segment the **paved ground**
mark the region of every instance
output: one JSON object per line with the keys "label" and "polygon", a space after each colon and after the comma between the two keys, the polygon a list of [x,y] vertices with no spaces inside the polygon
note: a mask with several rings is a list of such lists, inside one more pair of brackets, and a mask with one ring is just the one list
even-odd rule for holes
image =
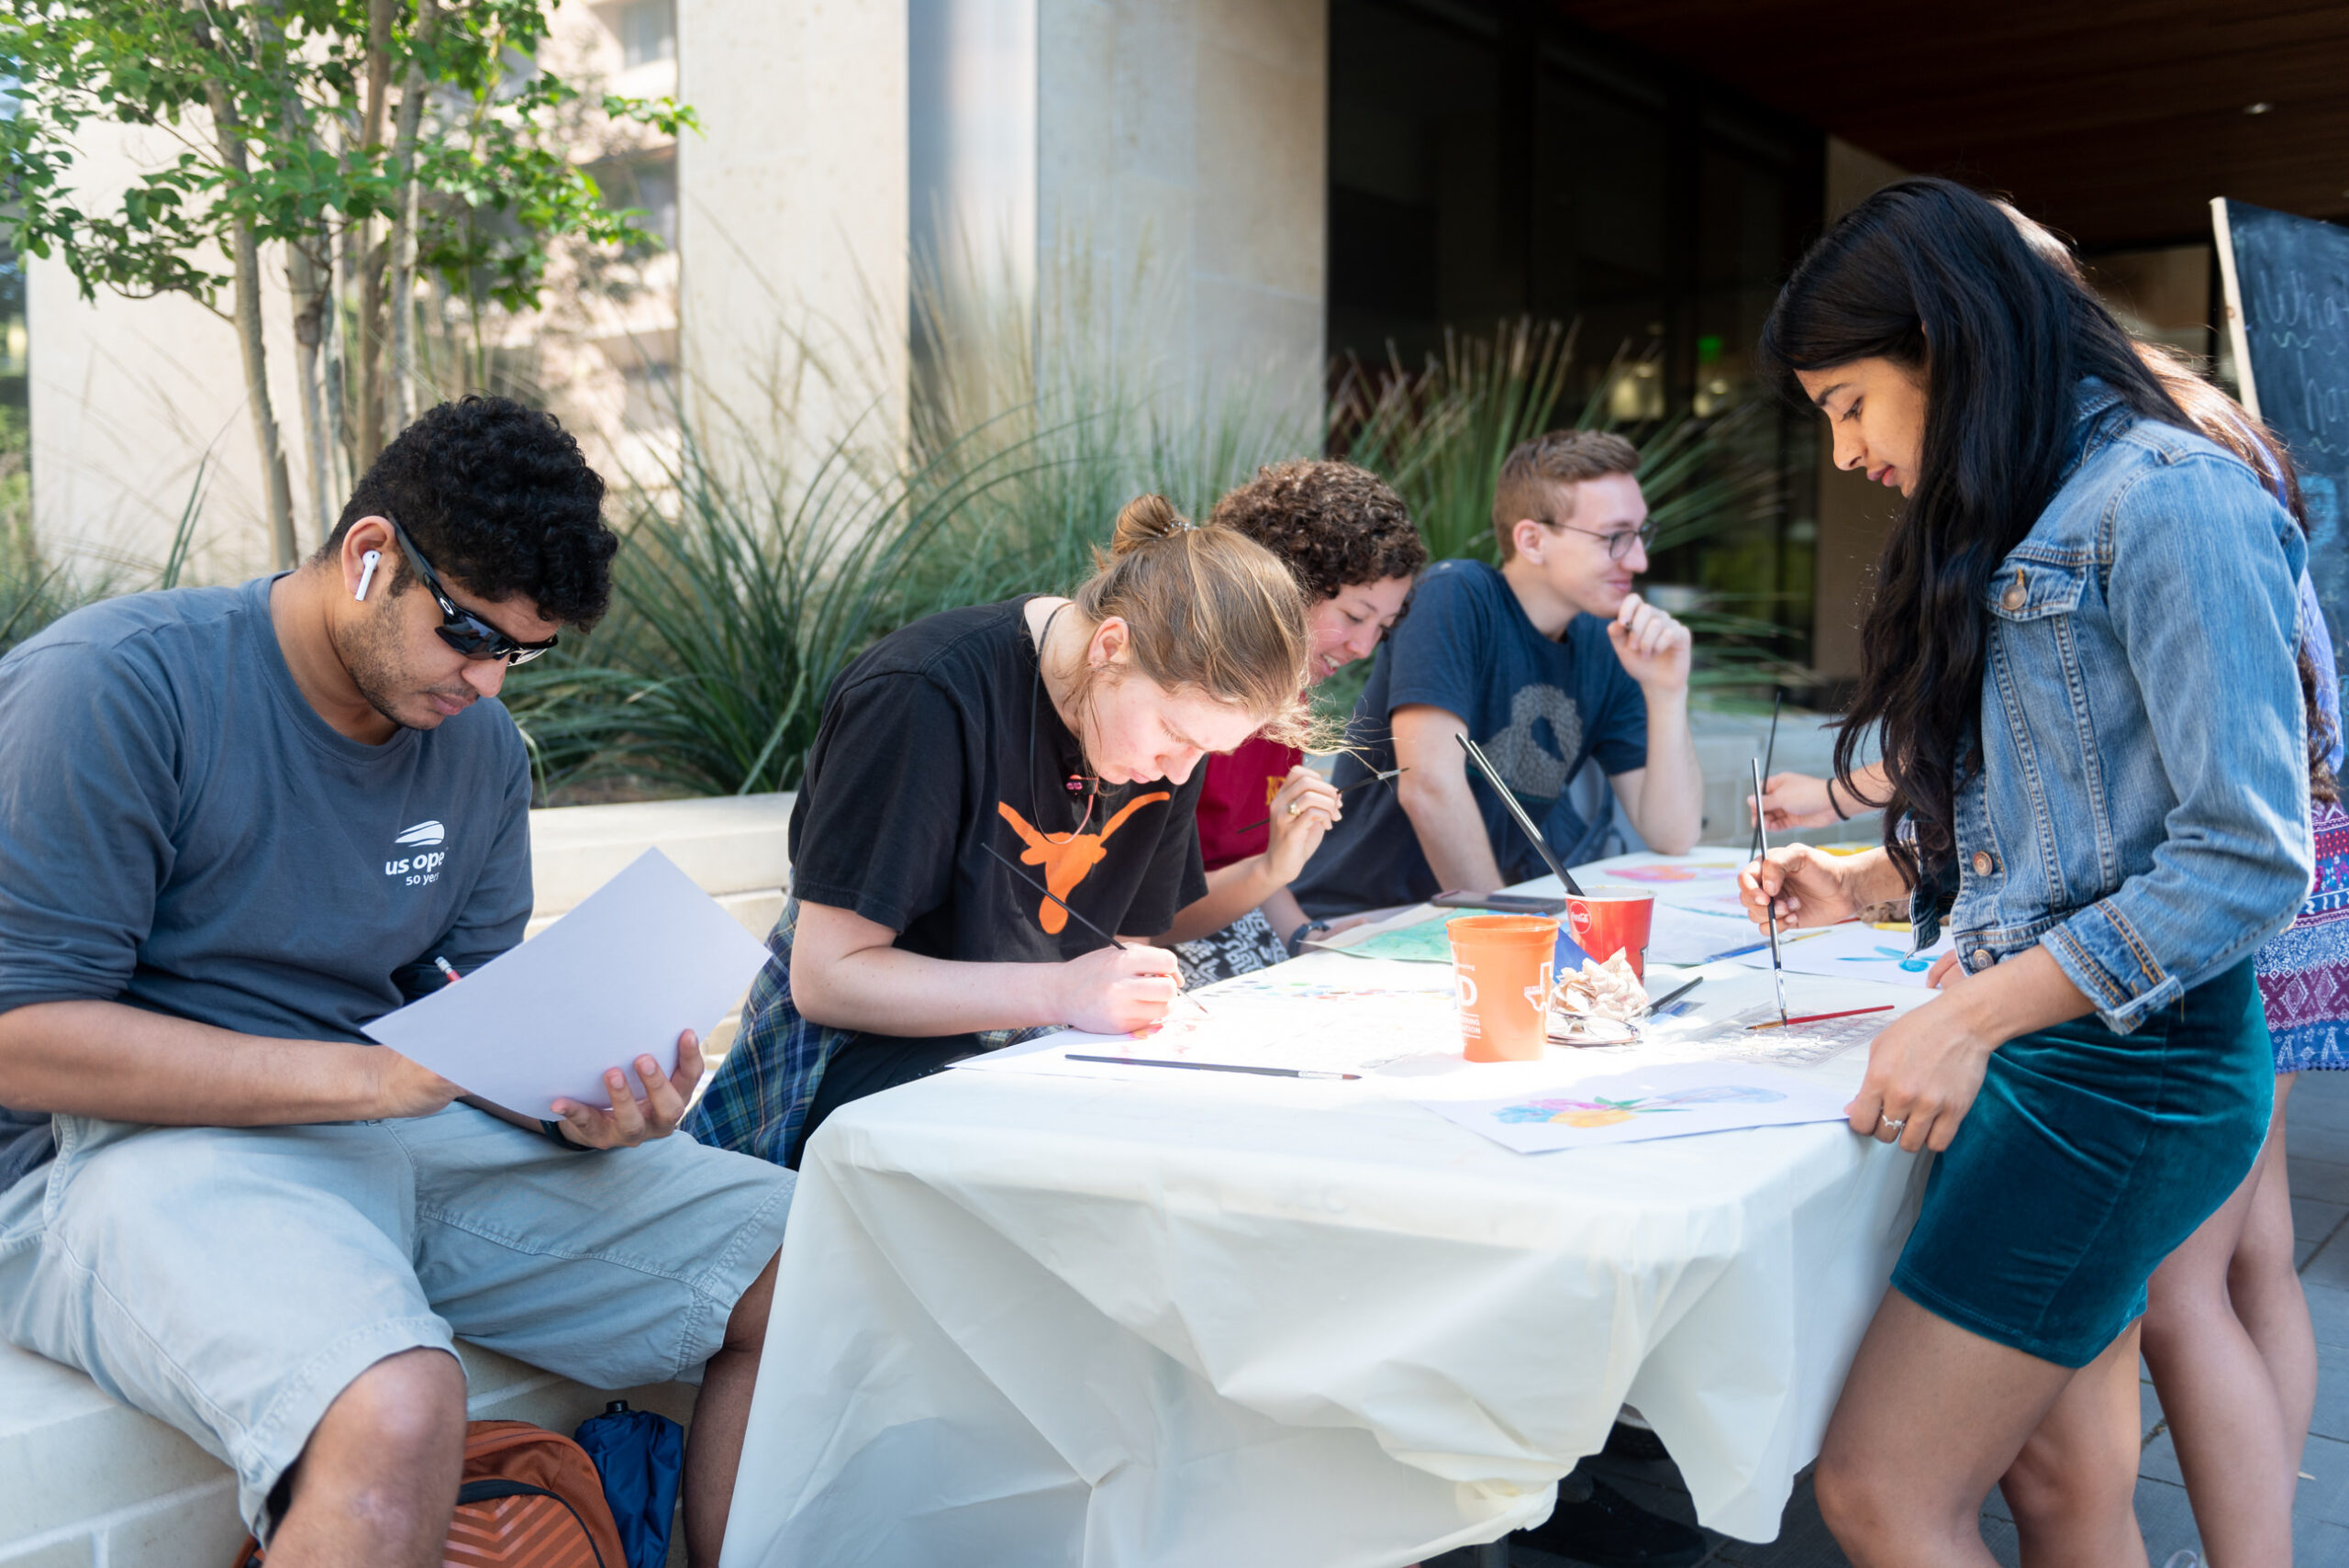
{"label": "paved ground", "polygon": [[[2295,1561],[2308,1568],[2349,1566],[2349,1072],[2304,1073],[2290,1101],[2288,1148],[2299,1262],[2315,1324],[2321,1363],[2319,1400],[2306,1454],[2295,1509]],[[2150,1383],[2141,1387],[2145,1429],[2136,1506],[2153,1564],[2159,1568],[2174,1551],[2199,1546],[2169,1438]],[[1847,1562],[1820,1521],[1805,1476],[1788,1507],[1777,1541],[1763,1546],[1720,1538],[1706,1568],[1840,1568]],[[1629,1464],[1603,1458],[1594,1462],[1600,1475],[1649,1508],[1693,1521],[1693,1510],[1670,1464]],[[2003,1564],[2016,1565],[2015,1536],[2000,1498],[1994,1491],[1984,1515],[1985,1536]],[[1521,1547],[1512,1553],[1511,1568],[1572,1568],[1571,1561]],[[1461,1551],[1430,1562],[1427,1568],[1474,1568],[1475,1554]]]}

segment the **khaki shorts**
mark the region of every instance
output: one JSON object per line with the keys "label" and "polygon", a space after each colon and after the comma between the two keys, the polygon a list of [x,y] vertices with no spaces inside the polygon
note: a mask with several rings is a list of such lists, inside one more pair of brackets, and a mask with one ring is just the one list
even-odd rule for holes
{"label": "khaki shorts", "polygon": [[417,1347],[450,1350],[455,1335],[596,1387],[617,1388],[689,1376],[719,1346],[733,1306],[780,1246],[796,1175],[762,1161],[701,1146],[682,1133],[630,1150],[576,1153],[464,1106],[417,1119],[248,1129],[158,1128],[76,1117],[57,1117],[58,1157],[0,1194],[0,1337],[88,1373],[109,1394],[178,1428],[236,1470],[242,1515],[259,1529],[272,1490],[338,1394],[377,1360]]}

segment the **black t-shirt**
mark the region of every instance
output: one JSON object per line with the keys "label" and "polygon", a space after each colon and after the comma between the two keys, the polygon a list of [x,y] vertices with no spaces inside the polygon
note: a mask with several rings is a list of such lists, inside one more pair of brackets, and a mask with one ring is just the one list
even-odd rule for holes
{"label": "black t-shirt", "polygon": [[897,948],[927,956],[967,962],[1059,962],[1101,947],[1101,938],[1069,917],[980,846],[992,846],[1107,932],[1147,937],[1170,929],[1179,910],[1207,892],[1194,817],[1204,767],[1180,786],[1165,781],[1101,788],[1097,798],[1067,788],[1083,768],[1080,748],[1042,689],[1020,599],[937,614],[883,639],[843,671],[829,695],[790,826],[794,895],[801,901],[847,909],[898,932]]}

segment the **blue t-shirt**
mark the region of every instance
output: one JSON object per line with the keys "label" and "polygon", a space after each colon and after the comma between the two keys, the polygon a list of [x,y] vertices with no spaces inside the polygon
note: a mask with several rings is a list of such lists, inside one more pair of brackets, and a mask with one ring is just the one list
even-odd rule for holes
{"label": "blue t-shirt", "polygon": [[[518,943],[530,910],[528,752],[500,704],[484,699],[429,731],[401,729],[383,745],[366,745],[332,729],[303,696],[283,658],[269,612],[270,579],[233,587],[139,594],[106,601],[66,617],[0,659],[0,1012],[50,1000],[113,1000],[236,1031],[279,1039],[366,1043],[361,1026],[442,984],[430,961],[438,954],[463,973]],[[0,1109],[0,1189],[41,1162],[50,1151],[50,1117]]]}
{"label": "blue t-shirt", "polygon": [[[1564,864],[1575,864],[1607,825],[1584,821],[1566,801],[1567,784],[1593,755],[1609,776],[1645,767],[1647,718],[1643,695],[1616,657],[1603,620],[1578,615],[1556,641],[1536,630],[1499,571],[1479,562],[1452,560],[1432,566],[1416,588],[1408,611],[1382,646],[1348,730],[1353,751],[1339,759],[1334,778],[1340,788],[1395,766],[1390,715],[1400,706],[1425,704],[1460,716]],[[1319,917],[1421,901],[1440,891],[1409,819],[1393,788],[1380,784],[1349,795],[1344,816],[1291,889],[1307,913]],[[1513,882],[1544,874],[1547,867],[1473,768],[1470,782],[1504,880]]]}

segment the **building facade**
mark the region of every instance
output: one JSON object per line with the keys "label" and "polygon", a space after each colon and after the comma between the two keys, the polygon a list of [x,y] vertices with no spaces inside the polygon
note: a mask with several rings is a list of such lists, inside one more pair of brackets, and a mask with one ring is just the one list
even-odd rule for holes
{"label": "building facade", "polygon": [[[1779,652],[1832,680],[1856,669],[1855,614],[1888,514],[1886,497],[1831,468],[1808,418],[1768,404],[1750,350],[1785,269],[1829,218],[1900,170],[1785,111],[1570,18],[1591,6],[1483,0],[562,0],[550,49],[566,75],[631,95],[677,95],[700,121],[683,139],[590,139],[577,150],[614,203],[638,210],[662,243],[643,254],[567,261],[545,306],[419,370],[435,393],[482,385],[546,400],[622,478],[653,485],[677,459],[680,419],[718,462],[818,451],[847,432],[903,439],[908,390],[959,338],[986,353],[1042,352],[1052,333],[1077,334],[1169,399],[1243,388],[1269,422],[1318,440],[1327,390],[1347,364],[1415,366],[1451,333],[1486,333],[1520,317],[1576,324],[1567,418],[1604,385],[1611,414],[1641,428],[1737,411],[1737,456],[1770,478],[1754,515],[1662,557],[1654,577],[1696,601],[1779,628]],[[30,414],[34,526],[44,554],[137,569],[161,558],[202,475],[196,575],[224,581],[268,565],[267,531],[230,329],[185,300],[83,302],[54,262],[25,270],[26,330],[1,322],[0,404],[20,384]],[[2104,280],[2139,324],[2198,350],[2211,348],[2208,248],[2188,241],[2111,255]],[[280,277],[266,305],[281,421],[292,428],[291,322]],[[127,130],[94,138],[88,177],[100,186],[162,150]],[[300,542],[315,544],[339,495],[296,518]],[[297,498],[314,494],[297,440],[288,439]],[[430,359],[434,301],[425,299],[420,355]]]}

